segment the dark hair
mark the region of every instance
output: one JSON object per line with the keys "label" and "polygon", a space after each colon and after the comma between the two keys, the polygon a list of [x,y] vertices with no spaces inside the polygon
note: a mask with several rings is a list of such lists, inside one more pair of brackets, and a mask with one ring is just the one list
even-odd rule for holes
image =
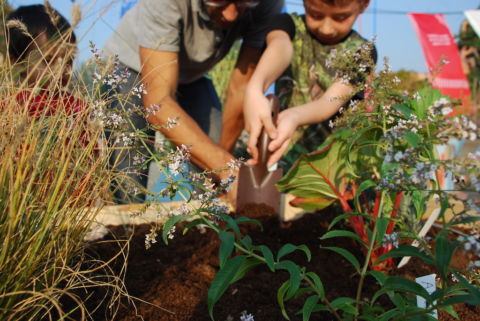
{"label": "dark hair", "polygon": [[[11,57],[17,60],[22,60],[28,52],[33,42],[40,34],[45,33],[48,39],[56,38],[60,38],[63,34],[67,34],[67,40],[72,43],[76,43],[76,38],[69,22],[56,9],[49,7],[47,10],[46,6],[39,4],[40,5],[21,6],[7,16],[7,30],[6,34],[8,51]],[[18,20],[26,27],[28,34],[20,27],[13,24],[8,24],[8,21],[13,21]]]}

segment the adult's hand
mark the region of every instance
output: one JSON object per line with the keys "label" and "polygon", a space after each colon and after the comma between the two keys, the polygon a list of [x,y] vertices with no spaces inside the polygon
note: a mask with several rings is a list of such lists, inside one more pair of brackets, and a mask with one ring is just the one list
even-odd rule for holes
{"label": "adult's hand", "polygon": [[[184,145],[189,146],[192,157],[192,161],[204,169],[214,169],[223,168],[234,157],[218,145],[204,133],[197,123],[181,108],[174,98],[177,87],[179,70],[178,65],[178,53],[174,52],[161,51],[140,47],[140,56],[142,67],[142,81],[146,86],[146,93],[143,97],[144,106],[148,108],[153,105],[157,105],[161,108],[156,112],[149,114],[147,118],[150,124],[158,129],[176,145]],[[170,129],[162,128],[169,120],[174,118],[179,117],[179,125]]]}

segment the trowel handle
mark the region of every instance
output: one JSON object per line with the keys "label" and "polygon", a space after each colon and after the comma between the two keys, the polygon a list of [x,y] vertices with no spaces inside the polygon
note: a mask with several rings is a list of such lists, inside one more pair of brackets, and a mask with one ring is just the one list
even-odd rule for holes
{"label": "trowel handle", "polygon": [[[266,168],[268,158],[270,157],[271,153],[268,149],[268,144],[270,143],[270,139],[266,131],[262,129],[257,145],[259,153],[259,165],[264,165]],[[275,126],[280,108],[280,103],[278,97],[273,94],[268,94],[267,99],[269,100],[272,112],[272,120]]]}

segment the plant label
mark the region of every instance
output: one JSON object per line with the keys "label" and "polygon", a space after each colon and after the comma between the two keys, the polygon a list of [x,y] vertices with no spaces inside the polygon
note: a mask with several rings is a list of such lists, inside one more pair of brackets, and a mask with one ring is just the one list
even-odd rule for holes
{"label": "plant label", "polygon": [[[416,278],[416,282],[422,286],[429,294],[432,294],[436,289],[436,285],[435,281],[436,277],[436,274],[432,274],[428,275]],[[417,296],[417,306],[420,308],[427,308],[426,300],[423,297]],[[437,310],[435,310],[430,313],[430,315],[438,319],[438,314]]]}

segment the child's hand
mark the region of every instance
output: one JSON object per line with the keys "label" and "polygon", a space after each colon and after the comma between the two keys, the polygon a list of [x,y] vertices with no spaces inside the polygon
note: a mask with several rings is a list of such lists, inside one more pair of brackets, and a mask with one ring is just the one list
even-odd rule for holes
{"label": "child's hand", "polygon": [[264,128],[271,139],[277,138],[277,131],[272,120],[271,109],[271,105],[268,99],[260,92],[247,92],[244,105],[244,111],[245,127],[249,134],[249,138],[247,150],[252,157],[247,163],[250,165],[256,165],[258,162],[258,151],[257,144],[262,128]]}
{"label": "child's hand", "polygon": [[291,108],[283,111],[279,114],[277,122],[277,137],[270,142],[268,148],[272,153],[267,162],[267,166],[268,168],[278,162],[288,147],[291,141],[293,135],[299,124],[298,120],[296,116],[295,108]]}

